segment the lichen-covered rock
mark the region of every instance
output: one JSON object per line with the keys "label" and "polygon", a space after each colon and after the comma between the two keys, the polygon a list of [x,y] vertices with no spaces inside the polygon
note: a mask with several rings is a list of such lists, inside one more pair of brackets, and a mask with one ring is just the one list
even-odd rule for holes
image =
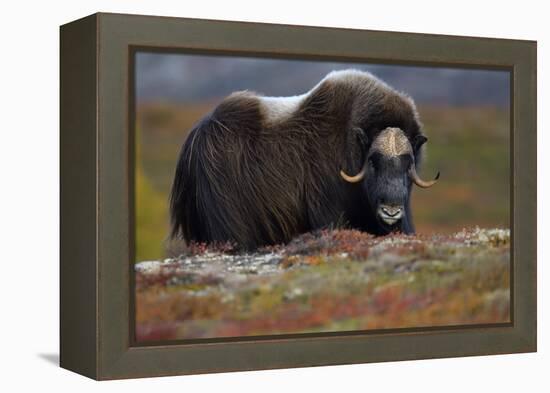
{"label": "lichen-covered rock", "polygon": [[251,254],[239,254],[229,246],[213,247],[194,245],[181,257],[159,261],[144,261],[136,264],[136,335],[138,340],[170,340],[214,337],[417,327],[510,322],[510,231],[503,229],[483,229],[475,228],[452,235],[436,236],[418,235],[414,236],[396,235],[378,237],[352,230],[321,231],[300,236],[285,246],[268,247]]}

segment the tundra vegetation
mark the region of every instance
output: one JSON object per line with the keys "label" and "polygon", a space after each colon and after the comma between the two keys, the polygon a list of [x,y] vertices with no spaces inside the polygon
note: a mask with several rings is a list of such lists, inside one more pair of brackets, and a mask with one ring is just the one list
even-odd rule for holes
{"label": "tundra vegetation", "polygon": [[354,230],[324,230],[299,236],[286,245],[265,247],[253,253],[236,252],[228,245],[207,246],[203,244],[193,244],[180,256],[159,261],[146,261],[136,264],[136,336],[138,341],[147,341],[342,331],[497,323],[510,322],[510,235],[508,230],[490,230],[472,229],[448,235],[393,235],[378,237]]}

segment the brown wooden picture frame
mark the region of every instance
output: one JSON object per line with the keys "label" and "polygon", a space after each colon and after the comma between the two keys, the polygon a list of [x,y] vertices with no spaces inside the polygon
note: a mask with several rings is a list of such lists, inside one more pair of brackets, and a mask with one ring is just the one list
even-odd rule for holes
{"label": "brown wooden picture frame", "polygon": [[[537,324],[536,303],[536,42],[527,41],[234,22],[99,13],[61,26],[61,262],[61,337],[60,366],[95,379],[107,379],[372,362],[536,351]],[[133,302],[132,289],[134,241],[133,204],[133,112],[131,91],[133,83],[132,55],[140,48],[169,52],[234,54],[291,58],[509,70],[511,74],[511,206],[512,212],[511,323],[487,326],[400,329],[394,330],[217,339],[143,346],[136,345],[133,338]]]}

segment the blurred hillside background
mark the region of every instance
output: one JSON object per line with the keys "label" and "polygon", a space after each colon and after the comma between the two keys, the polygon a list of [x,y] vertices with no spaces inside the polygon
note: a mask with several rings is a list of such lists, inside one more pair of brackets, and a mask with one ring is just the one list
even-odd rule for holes
{"label": "blurred hillside background", "polygon": [[417,104],[425,133],[430,138],[421,175],[429,179],[440,169],[442,178],[437,185],[427,190],[415,188],[413,192],[413,212],[417,233],[451,233],[473,226],[509,228],[510,214],[510,101],[509,73],[504,71],[442,68],[291,60],[139,52],[136,59],[136,261],[164,258],[169,253],[167,239],[169,231],[168,199],[178,153],[188,133],[196,122],[210,111],[227,95],[234,91],[247,89],[269,96],[297,95],[308,91],[330,71],[351,68],[369,71],[395,88],[412,96]]}

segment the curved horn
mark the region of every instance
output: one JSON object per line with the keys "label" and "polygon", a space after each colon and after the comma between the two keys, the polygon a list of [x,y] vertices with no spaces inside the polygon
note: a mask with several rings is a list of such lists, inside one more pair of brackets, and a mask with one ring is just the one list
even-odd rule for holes
{"label": "curved horn", "polygon": [[356,183],[362,180],[365,176],[368,164],[368,160],[365,160],[364,164],[361,170],[357,175],[351,176],[347,175],[342,169],[340,172],[341,177],[346,181],[350,183]]}
{"label": "curved horn", "polygon": [[440,172],[439,171],[433,181],[425,181],[421,179],[418,175],[416,171],[415,165],[413,164],[410,169],[409,174],[413,182],[418,186],[422,188],[428,188],[434,185],[438,180],[440,176]]}

